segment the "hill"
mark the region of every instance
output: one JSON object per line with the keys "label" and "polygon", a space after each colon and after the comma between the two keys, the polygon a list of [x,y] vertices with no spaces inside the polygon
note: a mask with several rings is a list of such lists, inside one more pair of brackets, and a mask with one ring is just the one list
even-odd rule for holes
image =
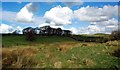
{"label": "hill", "polygon": [[61,42],[72,41],[76,41],[74,39],[64,36],[41,36],[37,35],[35,39],[35,41],[26,41],[26,37],[23,35],[2,35],[2,43],[3,47],[7,47],[20,45],[24,45],[35,44],[39,43],[40,44],[44,43],[48,44],[49,43]]}
{"label": "hill", "polygon": [[118,63],[120,63],[120,59],[119,56],[114,56],[116,50],[119,48],[118,41],[109,41],[105,43],[93,42],[87,42],[77,41],[71,38],[63,36],[37,36],[35,41],[26,41],[24,35],[4,35],[2,38],[2,52],[3,56],[2,60],[3,64],[2,63],[3,67],[8,67],[13,68],[17,67],[18,68],[23,68],[27,67],[28,68],[32,67],[37,68],[117,68],[118,70],[119,66]]}

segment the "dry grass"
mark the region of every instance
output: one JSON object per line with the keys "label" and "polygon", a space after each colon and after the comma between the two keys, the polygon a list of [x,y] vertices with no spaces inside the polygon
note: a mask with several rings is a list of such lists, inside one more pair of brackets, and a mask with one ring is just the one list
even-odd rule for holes
{"label": "dry grass", "polygon": [[120,46],[120,44],[118,44],[120,41],[115,41],[117,40],[113,41],[109,41],[104,44],[107,46]]}
{"label": "dry grass", "polygon": [[[20,45],[18,46],[14,46],[10,48],[3,48],[3,63],[3,67],[8,67],[13,68],[17,67],[18,68],[23,68],[27,67],[28,68],[32,67],[39,68],[57,68],[73,68],[94,67],[98,65],[100,66],[104,64],[105,63],[108,63],[110,65],[114,64],[108,60],[110,59],[106,58],[111,55],[103,55],[107,52],[109,52],[109,50],[113,50],[112,47],[116,48],[116,46],[114,47],[115,46],[109,47],[111,46],[105,46],[106,43],[100,43],[88,42],[90,43],[84,42],[71,42],[67,41],[69,42],[64,42],[46,43],[37,43],[29,45],[24,46]],[[110,58],[111,61],[114,61],[112,60],[114,59]],[[36,58],[36,53],[38,57]],[[106,62],[103,61],[105,60]],[[115,62],[114,65],[116,64]],[[34,59],[35,57],[36,59]],[[106,65],[107,68],[107,64]]]}
{"label": "dry grass", "polygon": [[20,68],[33,67],[36,65],[37,65],[37,63],[34,59],[33,57],[34,57],[37,52],[37,50],[32,48],[3,48],[2,51],[2,56],[3,54],[2,59],[2,67],[5,68]]}
{"label": "dry grass", "polygon": [[76,47],[79,43],[75,42],[66,42],[58,44],[58,50],[63,51],[61,52],[66,52],[68,50],[74,48],[72,47]]}
{"label": "dry grass", "polygon": [[54,65],[55,68],[62,68],[62,62],[58,61],[59,62],[55,62]]}

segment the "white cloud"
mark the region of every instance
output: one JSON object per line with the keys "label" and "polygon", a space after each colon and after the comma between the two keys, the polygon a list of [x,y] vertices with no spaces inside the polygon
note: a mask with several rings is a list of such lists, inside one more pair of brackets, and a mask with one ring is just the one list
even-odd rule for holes
{"label": "white cloud", "polygon": [[17,26],[16,29],[17,30],[21,31],[19,33],[19,34],[23,34],[22,33],[23,28],[19,26]]}
{"label": "white cloud", "polygon": [[66,7],[56,6],[58,7],[55,7],[51,9],[49,10],[51,11],[46,11],[44,17],[46,20],[46,22],[50,23],[50,24],[58,26],[63,25],[71,24],[72,22],[71,21],[73,16],[73,12],[70,8]]}
{"label": "white cloud", "polygon": [[101,29],[95,25],[90,25],[87,27],[83,27],[77,28],[73,27],[69,29],[71,30],[73,34],[89,34],[102,33],[103,30],[105,30],[101,28]]}
{"label": "white cloud", "polygon": [[88,28],[89,34],[92,34],[99,33],[103,30],[98,27],[99,26],[93,25],[89,25]]}
{"label": "white cloud", "polygon": [[87,6],[88,7],[83,7],[79,9],[74,11],[74,16],[80,20],[81,21],[95,22],[100,21],[104,21],[108,19],[108,17],[104,15],[101,11],[101,9],[93,7]]}
{"label": "white cloud", "polygon": [[22,1],[17,1],[18,4],[22,4]]}
{"label": "white cloud", "polygon": [[11,33],[15,31],[15,30],[19,30],[20,31],[19,34],[23,34],[22,33],[23,28],[20,26],[15,27],[11,25],[5,24],[2,23],[0,26],[0,33]]}
{"label": "white cloud", "polygon": [[112,18],[112,19],[107,20],[109,21],[100,22],[96,22],[92,23],[91,21],[91,25],[89,25],[86,27],[74,28],[73,26],[70,30],[74,33],[72,34],[89,34],[102,33],[110,34],[112,31],[117,30],[118,30],[118,21],[116,19]]}
{"label": "white cloud", "polygon": [[117,4],[116,6],[111,6],[107,5],[109,6],[105,6],[102,8],[94,7],[86,6],[88,7],[83,7],[79,9],[74,11],[74,17],[80,20],[81,21],[89,22],[91,24],[87,26],[89,27],[81,28],[76,29],[78,33],[82,34],[86,33],[84,34],[88,34],[103,33],[107,33],[109,34],[113,31],[118,29],[118,22],[117,18],[114,17],[118,17],[118,8]]}
{"label": "white cloud", "polygon": [[15,22],[16,15],[17,13],[16,12],[6,11],[0,11],[1,14],[2,12],[2,18],[1,16],[0,20],[3,20],[11,22]]}
{"label": "white cloud", "polygon": [[116,5],[116,6],[105,5],[102,9],[102,10],[104,14],[105,15],[106,15],[110,17],[114,16],[118,16],[118,7],[120,7]]}
{"label": "white cloud", "polygon": [[95,22],[90,22],[93,23],[97,25],[102,27],[105,26],[113,25],[118,26],[118,20],[114,18],[110,18],[112,19],[108,19],[108,21]]}
{"label": "white cloud", "polygon": [[[86,27],[84,27],[78,28],[72,27],[68,30],[70,30],[74,33],[72,34],[89,34],[102,33],[106,33],[110,34],[112,31],[117,30],[118,26],[118,22],[116,18],[113,17],[118,16],[118,12],[117,14],[118,9],[116,8],[119,6],[105,6],[102,8],[94,7],[86,6],[88,7],[83,7],[79,9],[74,11],[74,15],[69,16],[73,18],[71,18],[69,19],[75,18],[80,19],[78,20],[88,22],[91,24]],[[58,7],[53,8],[49,11],[46,12],[44,17],[47,19],[48,25],[52,25],[56,26],[57,25],[62,25],[60,26],[67,24],[66,22],[65,24],[66,19],[64,17],[66,15],[62,16],[64,14],[60,12],[64,10],[63,9],[59,10],[59,9],[63,7],[59,6],[56,6]],[[60,21],[58,20],[61,19],[64,21]],[[109,9],[111,10],[113,11],[109,11]],[[55,18],[60,18],[59,19],[57,19]],[[72,11],[71,8],[70,10]],[[59,17],[60,16],[61,16],[63,17]],[[115,12],[117,13],[114,13]]]}
{"label": "white cloud", "polygon": [[94,7],[86,6],[88,7],[83,7],[79,9],[74,11],[74,16],[80,20],[81,21],[94,22],[106,21],[113,17],[114,16],[118,16],[118,6],[105,6],[102,8]]}
{"label": "white cloud", "polygon": [[74,27],[72,27],[68,30],[72,31],[73,34],[78,34],[79,33],[79,29]]}
{"label": "white cloud", "polygon": [[87,30],[88,29],[84,27],[80,28],[78,28],[72,27],[68,29],[73,32],[71,33],[73,34],[89,34]]}
{"label": "white cloud", "polygon": [[71,2],[63,2],[66,6],[71,7],[75,6],[76,5],[82,5],[84,3],[80,0],[75,0]]}
{"label": "white cloud", "polygon": [[[21,22],[22,21],[17,21],[16,18],[17,12],[7,11],[0,11],[0,12],[2,15],[2,17],[0,17],[0,20],[2,20],[14,23],[21,23],[19,24],[23,23],[21,24],[26,24],[26,22],[27,21]],[[43,17],[37,16],[35,14],[34,18],[34,22],[32,23],[36,24],[34,23],[38,24],[41,24],[45,22],[45,19]],[[27,22],[27,23],[31,23],[32,22]],[[21,20],[22,20],[22,19],[21,18]]]}
{"label": "white cloud", "polygon": [[41,27],[51,25],[47,23],[43,23],[38,26]]}
{"label": "white cloud", "polygon": [[20,22],[26,22],[30,23],[34,22],[34,15],[38,8],[38,4],[36,3],[29,3],[26,5],[17,13],[16,20]]}
{"label": "white cloud", "polygon": [[11,33],[13,31],[13,27],[9,25],[5,24],[1,24],[0,27],[0,33]]}

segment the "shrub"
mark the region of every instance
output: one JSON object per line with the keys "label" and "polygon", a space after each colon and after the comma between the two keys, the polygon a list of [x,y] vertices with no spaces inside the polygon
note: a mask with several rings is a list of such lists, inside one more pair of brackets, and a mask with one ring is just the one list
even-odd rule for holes
{"label": "shrub", "polygon": [[120,49],[118,49],[116,50],[111,54],[114,56],[120,58]]}
{"label": "shrub", "polygon": [[113,31],[111,34],[110,38],[112,39],[110,40],[120,40],[120,30],[116,30],[118,31]]}

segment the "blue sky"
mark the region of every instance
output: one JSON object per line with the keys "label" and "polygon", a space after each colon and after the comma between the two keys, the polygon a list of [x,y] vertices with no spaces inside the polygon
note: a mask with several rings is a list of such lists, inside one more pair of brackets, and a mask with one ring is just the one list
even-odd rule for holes
{"label": "blue sky", "polygon": [[[20,3],[16,2],[2,2],[2,9],[6,11],[8,11],[19,12],[21,8],[22,8],[27,4],[31,2],[24,2]],[[40,9],[38,11],[39,14],[37,15],[43,16],[45,12],[58,5],[65,6],[67,6],[62,3],[60,2],[55,2],[51,4],[49,3],[51,2],[39,2]],[[90,6],[99,7],[103,7],[105,5],[109,5],[113,6],[118,5],[118,2],[84,2],[84,4],[82,5],[73,6],[72,9],[73,10],[79,9],[81,7],[85,7],[89,5]]]}
{"label": "blue sky", "polygon": [[[22,19],[18,19],[18,21],[14,20],[13,19],[17,18],[17,14],[21,12],[24,13],[21,9],[22,9],[27,6],[26,5],[30,4],[30,3],[31,2],[20,2],[22,3],[16,2],[2,2],[2,10],[1,12],[3,13],[2,18],[0,21],[3,21],[0,23],[3,24],[8,25],[8,29],[10,25],[11,28],[16,28],[17,30],[17,27],[21,29],[25,28],[26,27],[30,27],[28,26],[35,27],[40,26],[45,24],[45,23],[49,18],[49,22],[51,23],[46,23],[52,25],[53,27],[57,25],[57,27],[60,27],[64,29],[68,29],[72,31],[76,34],[80,34],[84,33],[87,34],[100,33],[109,33],[113,30],[116,30],[114,29],[110,30],[109,32],[105,31],[107,29],[104,28],[108,27],[113,27],[109,25],[108,26],[106,23],[111,24],[113,21],[114,28],[117,28],[115,23],[117,19],[118,16],[113,13],[117,13],[117,10],[116,10],[112,12],[108,12],[115,8],[115,10],[117,5],[118,7],[118,3],[116,2],[85,2],[74,4],[76,3],[72,3],[56,2],[43,2],[31,3],[31,4],[37,4],[37,10],[35,11],[33,10],[28,12],[28,17],[29,15],[30,16],[29,14],[32,13],[32,17],[30,18],[29,16],[28,18],[30,19],[34,18],[36,21],[37,22],[29,22],[32,20],[28,21],[28,19],[26,22],[27,16],[25,16],[26,18],[23,17],[21,17],[25,20],[25,22],[23,21],[21,22]],[[55,18],[51,16],[50,18],[49,14],[50,12],[53,16],[54,16],[56,12],[55,8],[60,9],[60,13],[62,11],[64,11],[64,7],[68,8],[68,10],[65,10],[66,12],[71,13],[70,10],[72,11],[72,15],[75,15],[71,17],[71,16],[67,15],[67,18],[64,12],[60,14],[64,14],[66,20],[65,21],[70,21],[68,22],[64,22],[64,20],[58,16],[58,20],[59,19],[65,24],[60,24]],[[96,15],[97,12],[102,12],[102,16],[100,15]],[[106,26],[102,29],[104,30],[102,30],[100,25],[103,25]],[[106,19],[108,20],[102,20],[103,16],[104,18],[108,17],[110,17]],[[95,12],[93,11],[99,10],[100,7],[102,10]],[[97,18],[95,17],[102,17],[99,19],[95,19]],[[91,24],[95,24],[94,26],[89,25]],[[5,31],[8,31],[9,33],[9,29]],[[86,14],[81,14],[81,13],[85,13]],[[48,11],[49,13],[45,13]],[[107,11],[107,15],[105,14]],[[3,28],[2,25],[1,26],[1,28]],[[105,10],[108,9],[108,11]],[[80,11],[84,10],[83,11],[83,12]],[[76,12],[76,13],[73,12],[77,11]],[[56,7],[59,6],[61,7]],[[34,8],[36,7],[31,7]],[[89,10],[92,9],[94,10]],[[87,11],[88,13],[85,12]],[[92,12],[91,14],[89,13]],[[86,19],[88,18],[89,20]],[[90,31],[88,30],[91,29]],[[55,13],[54,11],[55,9]],[[57,13],[59,13],[58,11]],[[99,20],[99,22],[97,21]],[[101,24],[99,23],[103,23]],[[3,30],[5,30],[4,28]],[[83,8],[85,9],[82,9]],[[52,9],[54,10],[51,10]],[[52,12],[54,13],[51,13]],[[55,23],[56,22],[58,23]],[[83,32],[82,31],[83,29]]]}

